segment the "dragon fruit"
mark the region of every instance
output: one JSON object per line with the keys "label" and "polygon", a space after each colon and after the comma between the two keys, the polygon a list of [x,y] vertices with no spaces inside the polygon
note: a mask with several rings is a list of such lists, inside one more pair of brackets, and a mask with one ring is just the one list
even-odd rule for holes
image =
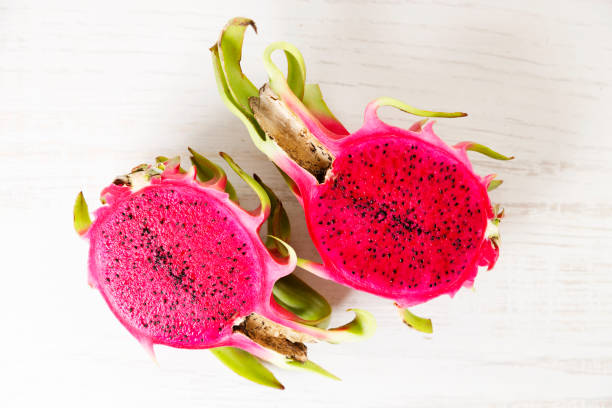
{"label": "dragon fruit", "polygon": [[[274,283],[291,273],[297,264],[294,250],[278,238],[271,238],[282,251],[265,247],[258,234],[261,225],[269,216],[273,204],[265,190],[257,181],[246,174],[225,154],[224,159],[256,192],[261,202],[260,208],[247,212],[237,204],[234,190],[221,169],[192,150],[194,166],[188,171],[181,169],[178,159],[161,158],[155,166],[141,165],[133,169],[130,174],[118,178],[101,192],[102,207],[97,210],[95,221],[91,221],[82,193],[78,195],[74,213],[75,230],[89,240],[89,284],[100,292],[114,314],[136,339],[153,355],[153,344],[160,344],[178,348],[201,349],[214,348],[214,354],[236,372],[254,381],[280,388],[280,382],[251,355],[279,366],[309,370],[334,377],[308,359],[305,343],[321,340],[334,343],[368,337],[374,328],[373,318],[367,312],[355,309],[356,318],[345,326],[329,330],[311,326],[290,311],[281,307],[272,295]],[[203,181],[196,180],[198,173]]]}
{"label": "dragon fruit", "polygon": [[[491,205],[488,192],[500,184],[493,174],[482,177],[474,173],[466,151],[476,151],[495,159],[506,160],[512,159],[477,143],[465,142],[449,147],[433,132],[433,123],[422,119],[406,130],[391,126],[380,120],[376,112],[380,106],[391,106],[422,117],[461,117],[467,114],[423,111],[391,98],[379,98],[367,105],[363,126],[350,134],[328,109],[316,84],[305,85],[305,65],[301,54],[294,46],[285,42],[272,43],[264,52],[264,62],[270,81],[258,90],[242,73],[240,62],[245,29],[255,24],[250,19],[234,18],[224,28],[218,41],[211,49],[218,86],[224,102],[246,125],[256,146],[276,164],[304,209],[308,229],[322,260],[322,265],[300,258],[300,266],[324,278],[361,290],[394,300],[405,322],[423,331],[431,331],[431,321],[413,316],[406,308],[445,294],[453,295],[463,286],[472,286],[479,267],[493,268],[499,253],[498,224],[504,212]],[[283,50],[287,59],[288,73],[286,78],[272,60],[270,55],[277,50]]]}

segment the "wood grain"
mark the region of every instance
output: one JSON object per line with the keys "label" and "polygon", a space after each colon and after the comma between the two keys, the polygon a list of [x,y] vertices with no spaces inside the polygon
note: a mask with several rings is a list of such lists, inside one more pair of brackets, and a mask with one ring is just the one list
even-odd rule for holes
{"label": "wood grain", "polygon": [[[401,1],[397,0],[213,2],[189,1],[0,1],[0,158],[5,169],[0,174],[0,246],[3,258],[0,304],[3,327],[0,339],[0,406],[155,406],[274,407],[279,406],[438,407],[612,407],[612,114],[612,4],[608,1]],[[403,327],[389,302],[300,273],[333,302],[337,323],[350,316],[342,310],[354,305],[373,311],[380,325],[376,337],[366,342],[339,346],[315,345],[309,355],[344,380],[340,384],[323,378],[275,370],[287,389],[277,393],[238,379],[206,352],[158,348],[158,368],[108,311],[100,296],[86,287],[86,246],[71,230],[71,205],[81,188],[91,203],[112,177],[159,154],[185,154],[188,145],[211,157],[223,149],[245,168],[260,174],[282,196],[295,220],[292,243],[303,255],[315,257],[299,207],[273,168],[251,144],[241,124],[223,106],[216,92],[208,50],[226,20],[235,15],[250,16],[259,24],[259,35],[248,34],[244,63],[247,73],[261,85],[265,77],[260,57],[266,44],[282,38],[295,44],[304,52],[310,81],[319,82],[331,108],[352,129],[359,127],[366,102],[377,96],[394,96],[421,108],[469,112],[467,119],[438,120],[437,131],[446,141],[474,140],[517,157],[516,161],[500,163],[474,156],[477,171],[498,173],[506,183],[492,195],[508,212],[502,226],[503,252],[496,269],[479,274],[475,292],[464,290],[452,299],[442,297],[415,310],[434,319],[435,335],[425,336]],[[413,118],[389,109],[381,112],[387,121],[406,126]],[[239,194],[256,203],[248,188],[237,182]]]}

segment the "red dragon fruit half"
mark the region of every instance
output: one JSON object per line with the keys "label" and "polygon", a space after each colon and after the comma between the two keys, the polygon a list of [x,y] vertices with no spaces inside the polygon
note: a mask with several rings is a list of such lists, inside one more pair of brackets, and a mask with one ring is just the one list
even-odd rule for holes
{"label": "red dragon fruit half", "polygon": [[[89,284],[99,290],[110,308],[123,325],[152,353],[154,344],[193,349],[213,348],[216,355],[239,374],[266,385],[282,387],[270,372],[243,350],[264,360],[280,366],[314,371],[328,375],[326,371],[307,359],[305,343],[321,340],[334,343],[368,337],[376,324],[367,312],[354,310],[357,317],[345,326],[329,330],[307,325],[305,321],[279,305],[272,294],[275,283],[292,272],[296,264],[296,252],[279,239],[275,240],[286,256],[278,250],[269,250],[259,237],[259,229],[271,212],[272,203],[263,186],[241,170],[227,155],[223,155],[231,167],[255,190],[262,204],[256,211],[245,211],[237,204],[234,191],[221,169],[192,150],[194,166],[188,171],[181,170],[178,159],[169,160],[162,158],[156,166],[140,165],[129,174],[118,178],[101,192],[101,200],[105,205],[96,211],[96,220],[91,222],[83,196],[79,194],[75,206],[75,229],[89,240]],[[197,173],[204,181],[197,181]]]}
{"label": "red dragon fruit half", "polygon": [[[462,286],[472,286],[479,267],[493,267],[499,255],[498,225],[503,213],[491,205],[488,192],[500,184],[493,174],[482,177],[474,172],[466,152],[476,151],[495,159],[506,160],[511,159],[477,143],[467,142],[448,147],[433,131],[433,122],[419,121],[407,130],[388,125],[379,119],[377,111],[380,106],[392,106],[406,112],[425,117],[460,117],[466,114],[422,111],[391,98],[378,98],[366,107],[364,124],[355,133],[349,133],[328,109],[317,85],[305,85],[305,66],[300,52],[293,45],[283,42],[271,44],[264,52],[264,63],[271,81],[258,90],[242,73],[240,63],[245,28],[256,25],[249,19],[235,18],[223,29],[219,41],[212,47],[213,63],[221,96],[226,104],[246,125],[256,146],[270,158],[281,171],[304,209],[310,235],[323,261],[322,265],[305,260],[298,260],[300,266],[320,276],[354,288],[392,299],[400,309],[418,304],[444,294],[454,295]],[[431,331],[430,322],[416,317],[406,310],[399,309],[406,323],[425,331]],[[270,58],[274,50],[284,50],[289,72],[286,78]]]}

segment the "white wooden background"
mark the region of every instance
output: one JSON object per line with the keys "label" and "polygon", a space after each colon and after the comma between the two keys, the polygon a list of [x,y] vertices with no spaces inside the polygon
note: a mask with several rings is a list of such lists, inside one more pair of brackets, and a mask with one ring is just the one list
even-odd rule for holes
{"label": "white wooden background", "polygon": [[[401,1],[397,0],[204,2],[200,1],[27,1],[0,0],[0,248],[0,406],[30,406],[317,407],[612,407],[612,44],[612,3],[608,1]],[[261,34],[247,34],[245,69],[260,85],[265,77],[260,57],[266,43],[282,39],[295,43],[304,53],[311,81],[320,82],[331,107],[352,130],[359,126],[365,104],[375,96],[393,96],[425,109],[464,110],[469,118],[438,121],[438,133],[448,141],[475,140],[518,158],[505,164],[474,156],[478,170],[499,173],[506,182],[492,197],[508,210],[502,226],[503,252],[496,269],[480,274],[474,292],[465,289],[453,299],[441,298],[416,309],[434,319],[435,333],[431,337],[411,331],[401,324],[390,303],[301,273],[333,302],[338,322],[350,317],[343,309],[355,305],[374,312],[380,327],[371,341],[340,346],[313,345],[310,357],[343,378],[342,383],[291,371],[274,370],[287,388],[284,392],[258,387],[237,377],[205,351],[184,351],[159,347],[157,367],[108,310],[100,295],[86,286],[86,244],[72,232],[71,207],[80,188],[95,208],[99,191],[117,175],[159,154],[177,155],[191,146],[213,158],[218,150],[228,151],[247,170],[256,171],[277,190],[294,217],[293,245],[303,254],[313,256],[298,206],[272,167],[251,144],[243,125],[228,112],[217,95],[208,50],[228,18],[239,15],[255,18]],[[385,109],[384,118],[405,126],[414,119]],[[239,192],[253,200],[253,193],[239,183]]]}

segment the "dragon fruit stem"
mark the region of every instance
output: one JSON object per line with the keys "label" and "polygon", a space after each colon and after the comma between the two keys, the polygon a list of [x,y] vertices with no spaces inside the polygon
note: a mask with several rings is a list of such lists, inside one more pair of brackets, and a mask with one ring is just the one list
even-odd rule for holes
{"label": "dragon fruit stem", "polygon": [[313,372],[332,379],[338,380],[340,379],[315,363],[309,360],[302,362],[288,358],[281,354],[262,346],[243,336],[241,336],[233,340],[239,343],[239,347],[245,350],[259,358],[281,368],[291,369],[301,371]]}
{"label": "dragon fruit stem", "polygon": [[[250,98],[250,106],[259,125],[264,131],[267,138],[271,139],[293,160],[301,167],[321,181],[324,177],[327,170],[331,165],[333,157],[324,141],[316,134],[316,130],[309,127],[289,109],[287,103],[274,92],[270,86],[266,84],[261,89],[258,97]],[[297,99],[294,103],[300,103]],[[288,91],[290,95],[294,96]]]}

